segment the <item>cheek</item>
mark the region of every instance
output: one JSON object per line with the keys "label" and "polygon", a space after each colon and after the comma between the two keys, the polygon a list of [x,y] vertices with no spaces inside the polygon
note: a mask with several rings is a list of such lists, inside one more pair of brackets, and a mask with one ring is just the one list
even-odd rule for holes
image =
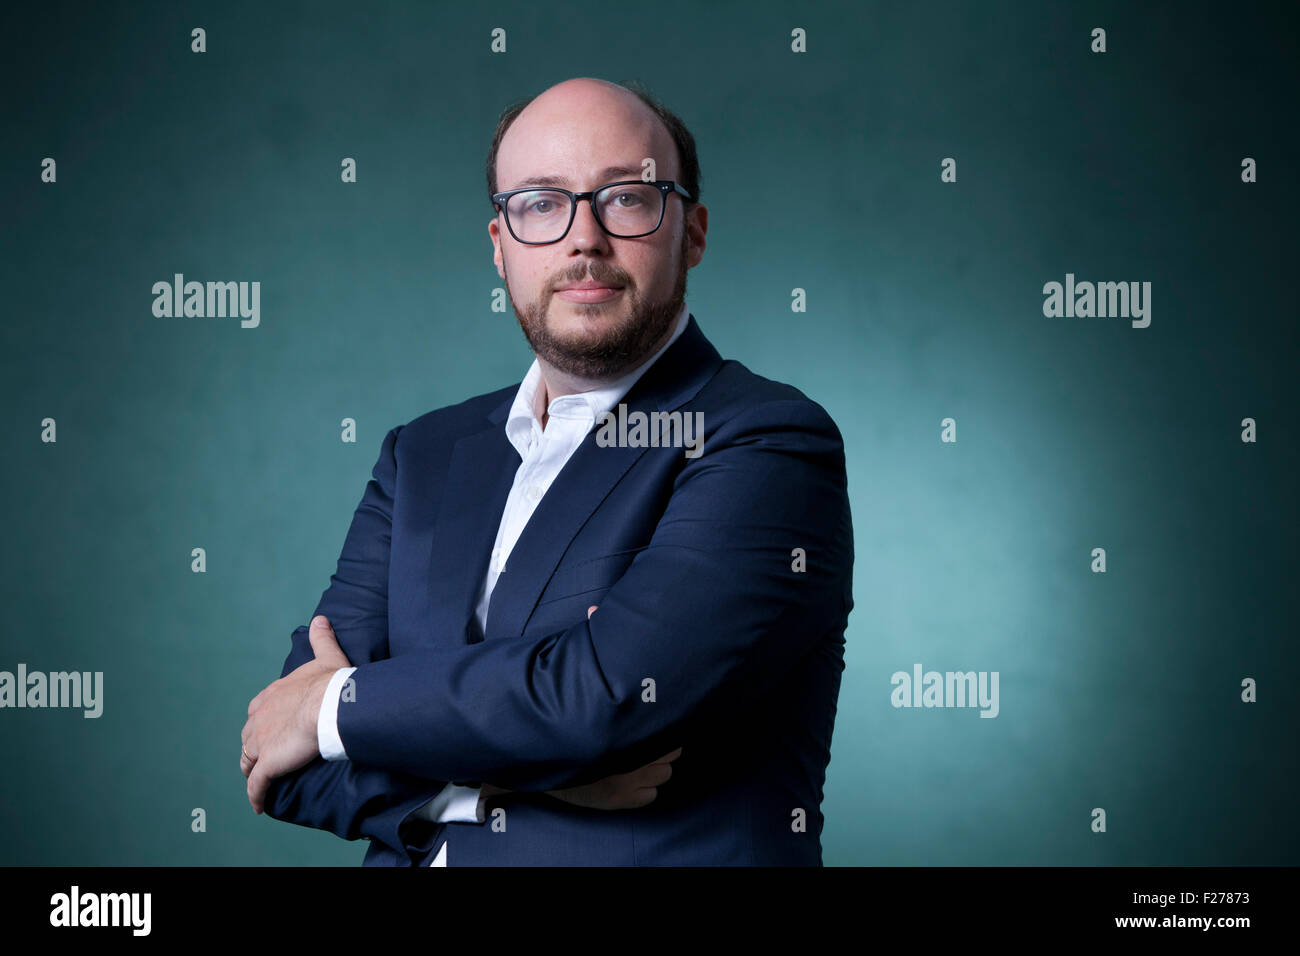
{"label": "cheek", "polygon": [[528,290],[538,293],[545,287],[550,273],[545,265],[534,260],[529,260],[524,262],[516,262],[516,279]]}

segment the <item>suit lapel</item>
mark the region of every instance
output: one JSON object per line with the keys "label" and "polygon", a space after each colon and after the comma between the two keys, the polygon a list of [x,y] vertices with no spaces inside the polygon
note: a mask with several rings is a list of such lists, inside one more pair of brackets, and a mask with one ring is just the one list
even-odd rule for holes
{"label": "suit lapel", "polygon": [[[522,532],[493,591],[487,620],[486,639],[518,636],[571,541],[616,484],[645,452],[645,447],[599,447],[594,427],[554,480]],[[692,315],[684,332],[639,379],[623,399],[628,411],[672,411],[693,398],[722,365],[722,358],[704,336]],[[489,554],[506,496],[497,505],[484,506],[481,492],[474,499],[476,517],[491,524]],[[486,559],[475,580],[481,582]],[[483,507],[496,508],[490,515],[484,515]],[[512,482],[506,481],[506,495]]]}
{"label": "suit lapel", "polygon": [[449,634],[450,641],[472,643],[482,639],[473,623],[474,611],[504,507],[520,461],[519,453],[510,443],[504,431],[504,422],[513,399],[513,395],[484,420],[485,429],[459,440],[453,449],[432,542],[431,569],[431,603],[436,621],[433,634]]}

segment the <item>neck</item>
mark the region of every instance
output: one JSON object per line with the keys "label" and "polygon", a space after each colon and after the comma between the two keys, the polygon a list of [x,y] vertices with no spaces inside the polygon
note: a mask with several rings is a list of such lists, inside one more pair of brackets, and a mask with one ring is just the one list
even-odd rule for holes
{"label": "neck", "polygon": [[612,379],[589,378],[564,372],[538,357],[541,380],[534,402],[534,412],[544,430],[547,424],[549,404],[555,399],[562,396],[593,390],[609,383]]}

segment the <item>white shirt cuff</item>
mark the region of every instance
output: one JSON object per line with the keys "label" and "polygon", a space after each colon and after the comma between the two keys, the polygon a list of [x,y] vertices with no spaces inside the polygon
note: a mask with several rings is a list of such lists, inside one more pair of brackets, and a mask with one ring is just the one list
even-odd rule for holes
{"label": "white shirt cuff", "polygon": [[321,756],[328,760],[344,760],[348,759],[338,731],[337,712],[342,685],[357,667],[346,667],[336,670],[326,688],[318,717],[317,728],[318,746]]}
{"label": "white shirt cuff", "polygon": [[447,783],[441,792],[425,805],[414,812],[415,816],[437,823],[457,822],[468,823],[485,823],[484,798],[480,788],[460,786],[452,783]]}

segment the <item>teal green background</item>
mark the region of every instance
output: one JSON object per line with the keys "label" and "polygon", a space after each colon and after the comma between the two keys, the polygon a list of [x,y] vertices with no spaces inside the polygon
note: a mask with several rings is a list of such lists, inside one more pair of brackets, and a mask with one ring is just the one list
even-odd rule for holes
{"label": "teal green background", "polygon": [[[511,313],[495,313],[484,161],[499,110],[572,75],[645,83],[687,122],[698,141],[710,228],[704,262],[690,273],[686,302],[722,355],[800,388],[827,408],[845,435],[856,537],[855,600],[823,811],[826,865],[1297,864],[1296,448],[1296,40],[1289,6],[1097,3],[660,3],[621,10],[594,1],[555,8],[502,4],[39,4],[5,11],[0,449],[6,518],[0,553],[0,669],[104,671],[105,712],[0,710],[0,864],[359,864],[366,846],[252,814],[237,763],[247,701],[272,679],[325,587],[386,430],[430,410],[519,380],[532,357]],[[199,280],[261,281],[262,326],[243,330],[236,319],[155,319],[151,285],[178,272]],[[1150,328],[1117,319],[1043,317],[1041,287],[1066,276],[1153,283]],[[890,674],[925,669],[999,671],[1001,713],[892,708]],[[342,157],[357,158],[359,182],[339,183]],[[1258,160],[1259,183],[1240,182],[1241,157]],[[58,184],[39,182],[43,157],[58,160]],[[338,441],[342,417],[357,419],[357,444]],[[206,28],[208,53],[189,53],[192,27]],[[1089,572],[1092,548],[1107,548],[1107,574]],[[1088,51],[1095,26],[1108,30],[1108,53]],[[1258,703],[1239,701],[1242,678],[1258,680]],[[958,442],[940,443],[940,420],[957,419]],[[1258,421],[1258,443],[1239,441],[1243,417]],[[207,573],[190,572],[192,547],[207,549]],[[939,181],[942,158],[957,159],[958,182]],[[507,30],[507,54],[489,52],[493,28]],[[39,441],[44,417],[57,419],[57,444]],[[807,53],[789,51],[793,27],[807,30]],[[1091,832],[1091,808],[1106,808],[1107,833]],[[791,312],[791,289],[806,289],[807,312]],[[207,832],[190,831],[194,807],[206,809]]]}

